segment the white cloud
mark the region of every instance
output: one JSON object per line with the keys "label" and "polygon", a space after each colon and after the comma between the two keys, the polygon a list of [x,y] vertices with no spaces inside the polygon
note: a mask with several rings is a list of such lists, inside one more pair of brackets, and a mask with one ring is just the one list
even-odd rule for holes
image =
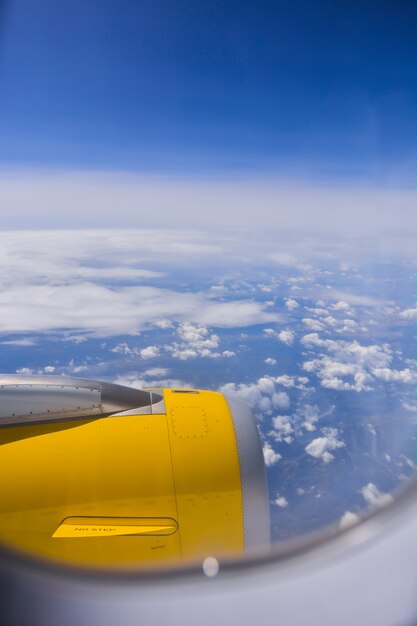
{"label": "white cloud", "polygon": [[197,351],[191,348],[183,348],[174,346],[167,346],[166,349],[167,351],[171,352],[172,357],[181,360],[187,360],[196,358],[199,356]]}
{"label": "white cloud", "polygon": [[185,342],[200,350],[207,349],[211,350],[217,348],[219,345],[219,338],[216,334],[209,335],[209,332],[207,328],[202,326],[198,326],[188,322],[185,322],[179,326],[177,332],[180,338]]}
{"label": "white cloud", "polygon": [[309,443],[304,449],[307,453],[315,458],[321,459],[324,463],[328,464],[334,459],[334,455],[329,451],[334,451],[339,448],[344,447],[344,442],[337,439],[338,434],[338,430],[334,428],[327,428],[322,430],[325,436],[316,438]]}
{"label": "white cloud", "polygon": [[339,301],[332,305],[332,309],[338,311],[345,311],[350,310],[350,305],[346,302],[342,300]]}
{"label": "white cloud", "polygon": [[74,359],[71,359],[68,364],[67,371],[72,374],[77,374],[85,372],[87,372],[89,368],[85,364],[85,362],[77,365]]}
{"label": "white cloud", "polygon": [[[213,232],[236,229],[236,224],[252,233],[261,230],[267,224],[271,230],[299,230],[301,224],[304,232],[348,236],[372,232],[376,236],[387,232],[391,246],[395,242],[392,232],[415,235],[415,190],[396,187],[352,185],[341,187],[312,184],[300,177],[296,180],[283,180],[276,177],[248,177],[246,171],[229,178],[222,176],[144,175],[139,173],[115,171],[85,171],[38,169],[17,170],[2,168],[0,179],[4,223],[11,228],[27,224],[28,228],[37,228],[39,224],[47,223],[51,228],[72,225],[78,228],[95,227],[98,222],[105,228],[114,228],[123,223],[128,230],[137,227],[138,215],[143,228],[158,228],[162,223],[167,228],[203,228]],[[277,199],[285,211],[277,210]]]}
{"label": "white cloud", "polygon": [[313,268],[311,264],[306,262],[305,260],[289,252],[275,252],[269,255],[269,259],[275,263],[282,266],[296,269],[302,272],[307,272],[312,270]]}
{"label": "white cloud", "polygon": [[374,376],[383,380],[387,382],[401,382],[407,384],[413,383],[417,381],[417,372],[410,370],[412,369],[407,368],[403,370],[399,370],[391,369],[386,367],[384,368],[375,368],[372,372]]}
{"label": "white cloud", "polygon": [[408,401],[405,399],[404,398],[401,402],[402,405],[404,409],[410,412],[417,412],[417,402],[412,402]]}
{"label": "white cloud", "polygon": [[351,333],[355,332],[358,325],[356,321],[349,319],[343,319],[342,322],[342,327],[338,329],[337,328],[337,332]]}
{"label": "white cloud", "polygon": [[281,442],[290,443],[293,441],[293,437],[294,429],[292,425],[291,416],[281,415],[276,417],[272,421],[273,427],[273,431],[270,433],[276,442]]}
{"label": "white cloud", "polygon": [[[334,406],[330,407],[327,411],[320,413],[319,409],[317,405],[306,404],[299,406],[293,415],[278,415],[272,419],[272,429],[268,435],[277,442],[283,442],[290,444],[294,439],[305,435],[305,431],[312,432],[316,430],[317,423],[321,418],[326,417],[332,414],[334,410]],[[323,429],[323,434],[334,442],[335,431]]]}
{"label": "white cloud", "polygon": [[399,314],[402,318],[412,320],[417,319],[417,306],[414,308],[410,308],[403,311]]}
{"label": "white cloud", "polygon": [[305,385],[310,381],[307,377],[301,377],[291,376],[284,374],[274,378],[274,381],[278,384],[288,388],[306,389]]}
{"label": "white cloud", "polygon": [[141,375],[135,372],[131,373],[128,373],[118,377],[114,382],[117,384],[128,386],[138,389],[149,388],[175,388],[182,389],[180,388],[190,389],[194,388],[194,385],[188,382],[182,380],[171,378],[165,378],[162,373],[162,376],[156,375],[154,379],[146,377],[146,372]]}
{"label": "white cloud", "polygon": [[[344,318],[340,319],[330,315],[326,309],[318,308],[308,308],[308,310],[321,319],[305,318],[302,320],[304,324],[309,330],[316,331],[323,331],[328,329],[332,329],[338,333],[352,334],[356,332],[358,325],[355,320],[348,318]],[[342,310],[343,314],[353,316],[354,314],[352,309],[345,310],[339,307],[337,311]]]}
{"label": "white cloud", "polygon": [[358,515],[350,511],[346,511],[340,520],[339,525],[340,529],[345,529],[350,527],[354,525],[359,522],[360,519]]}
{"label": "white cloud", "polygon": [[360,294],[356,294],[348,292],[331,288],[324,294],[321,294],[328,300],[335,300],[339,302],[342,301],[346,304],[350,305],[374,307],[383,305],[385,301],[382,299],[376,298],[368,295]]}
{"label": "white cloud", "polygon": [[[219,254],[222,246],[207,244],[207,237],[201,234],[157,231],[102,230],[98,231],[76,231],[6,232],[0,233],[0,303],[3,313],[0,319],[0,333],[60,332],[65,335],[80,336],[84,333],[98,337],[135,333],[152,325],[162,328],[171,328],[173,320],[209,326],[226,327],[242,327],[254,324],[280,321],[279,314],[266,310],[265,304],[251,300],[239,299],[225,302],[214,297],[211,291],[192,292],[163,288],[160,283],[166,273],[139,266],[157,262],[159,268],[163,262],[170,268],[188,264],[196,259]],[[159,284],[150,286],[150,280]]]}
{"label": "white cloud", "polygon": [[274,504],[282,508],[286,508],[288,506],[288,502],[286,498],[283,496],[276,495],[278,496],[273,500],[273,504]]}
{"label": "white cloud", "polygon": [[293,345],[295,334],[294,332],[288,329],[285,329],[278,333],[277,338],[284,343],[289,346]]}
{"label": "white cloud", "polygon": [[160,352],[158,347],[156,346],[149,346],[145,348],[140,350],[139,352],[142,359],[146,359],[155,358],[159,356]]}
{"label": "white cloud", "polygon": [[322,316],[328,316],[329,314],[328,310],[321,308],[309,308],[307,309],[319,317]]}
{"label": "white cloud", "polygon": [[229,350],[219,351],[220,339],[218,335],[214,334],[210,334],[209,329],[205,326],[193,324],[189,322],[183,322],[177,328],[177,334],[181,341],[165,346],[165,351],[169,352],[173,358],[184,360],[193,359],[199,357],[212,358],[210,359],[228,358],[235,356],[235,352]]}
{"label": "white cloud", "polygon": [[285,409],[289,407],[290,401],[288,394],[284,392],[277,392],[275,385],[275,379],[270,376],[263,376],[254,383],[244,384],[227,383],[220,387],[219,392],[227,394],[236,395],[240,397],[258,414],[271,414],[274,409]]}
{"label": "white cloud", "polygon": [[292,377],[286,374],[285,374],[275,378],[275,382],[285,387],[286,387],[290,388],[295,386],[295,377]]}
{"label": "white cloud", "polygon": [[277,392],[279,393],[274,393],[272,396],[272,403],[275,409],[287,409],[290,405],[290,400],[288,394],[284,392]]}
{"label": "white cloud", "polygon": [[143,372],[142,376],[144,377],[142,378],[166,378],[169,372],[169,369],[165,368],[156,367],[154,368],[150,368]]}
{"label": "white cloud", "polygon": [[13,345],[17,346],[26,347],[36,345],[36,342],[37,343],[35,339],[27,338],[21,338],[23,339],[19,339],[4,341],[0,342],[1,345]]}
{"label": "white cloud", "polygon": [[173,323],[172,320],[166,319],[160,319],[162,320],[157,320],[153,322],[153,325],[156,327],[163,329],[169,329],[173,327]]}
{"label": "white cloud", "polygon": [[19,332],[44,332],[71,329],[86,332],[99,337],[134,333],[148,326],[154,318],[166,313],[179,319],[186,318],[197,323],[207,323],[221,327],[235,327],[251,325],[275,318],[274,314],[263,312],[261,304],[241,300],[227,303],[217,302],[207,298],[204,293],[185,293],[151,287],[110,287],[83,282],[75,285],[37,285],[13,286],[0,292],[0,305],[4,313],[0,320],[0,332],[6,333]]}
{"label": "white cloud", "polygon": [[370,482],[365,486],[361,489],[361,493],[366,503],[373,507],[378,507],[383,506],[389,503],[393,500],[393,495],[381,492],[376,486],[376,485]]}
{"label": "white cloud", "polygon": [[119,342],[115,347],[111,349],[112,352],[127,355],[138,354],[140,349],[136,348],[132,348],[125,342]]}
{"label": "white cloud", "polygon": [[269,443],[265,443],[263,447],[263,454],[265,463],[267,467],[269,467],[273,465],[279,461],[282,457],[280,454],[273,450]]}
{"label": "white cloud", "polygon": [[269,357],[267,358],[266,358],[264,362],[269,365],[276,365],[277,362],[276,359]]}
{"label": "white cloud", "polygon": [[303,318],[302,321],[305,326],[309,329],[315,331],[320,331],[324,329],[324,328],[323,324],[319,322],[319,321],[312,318]]}
{"label": "white cloud", "polygon": [[[368,391],[372,389],[371,385],[374,376],[383,377],[386,370],[392,359],[392,350],[388,344],[379,345],[375,344],[365,346],[356,341],[349,342],[341,340],[337,341],[330,339],[321,339],[316,332],[302,337],[301,343],[309,349],[322,348],[332,355],[321,354],[318,358],[303,362],[303,367],[307,372],[315,373],[320,378],[322,387],[338,390]],[[402,377],[408,377],[405,369]]]}
{"label": "white cloud", "polygon": [[338,321],[332,316],[328,316],[324,318],[322,320],[326,325],[334,328],[335,327],[338,325]]}
{"label": "white cloud", "polygon": [[303,407],[301,414],[304,418],[302,425],[308,432],[312,432],[316,430],[316,424],[321,416],[319,412],[318,408],[315,404],[314,406],[308,404]]}
{"label": "white cloud", "polygon": [[290,298],[286,298],[285,301],[286,306],[291,312],[299,307],[299,303],[294,299]]}

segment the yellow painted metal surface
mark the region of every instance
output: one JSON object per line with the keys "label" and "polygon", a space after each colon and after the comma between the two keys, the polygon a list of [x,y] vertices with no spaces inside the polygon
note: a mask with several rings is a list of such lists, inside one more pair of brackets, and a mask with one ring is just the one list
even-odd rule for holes
{"label": "yellow painted metal surface", "polygon": [[185,394],[164,390],[166,415],[124,415],[87,421],[62,422],[1,428],[0,436],[0,542],[32,555],[71,565],[116,569],[165,567],[213,556],[240,553],[243,549],[243,512],[238,457],[233,426],[224,396],[213,392]]}
{"label": "yellow painted metal surface", "polygon": [[[179,394],[166,389],[164,395],[170,441],[178,513],[180,525],[182,554],[184,558],[203,558],[210,556],[239,553],[243,551],[243,515],[240,477],[237,446],[232,422],[226,400],[222,394],[207,391],[196,394]],[[181,414],[180,426],[178,419]]]}

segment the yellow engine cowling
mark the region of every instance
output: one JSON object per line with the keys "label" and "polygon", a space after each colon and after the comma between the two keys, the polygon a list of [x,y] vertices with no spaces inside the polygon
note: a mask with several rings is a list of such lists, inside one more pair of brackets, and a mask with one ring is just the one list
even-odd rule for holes
{"label": "yellow engine cowling", "polygon": [[0,542],[29,555],[67,565],[116,570],[143,569],[177,566],[181,563],[200,562],[210,555],[219,558],[233,557],[253,548],[266,548],[269,543],[269,509],[262,452],[254,420],[246,406],[215,391],[165,389],[148,391],[155,398],[146,405],[101,417],[72,417],[67,413],[64,420],[59,414],[49,420],[36,421],[36,411],[30,411],[30,420],[4,425],[0,430]]}

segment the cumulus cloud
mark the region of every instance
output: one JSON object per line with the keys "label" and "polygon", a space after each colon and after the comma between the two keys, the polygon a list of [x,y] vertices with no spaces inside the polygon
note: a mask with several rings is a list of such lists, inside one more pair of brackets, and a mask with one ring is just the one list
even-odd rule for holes
{"label": "cumulus cloud", "polygon": [[277,362],[276,359],[269,357],[267,358],[266,358],[264,362],[269,365],[276,365]]}
{"label": "cumulus cloud", "polygon": [[269,443],[265,443],[263,447],[263,454],[265,463],[267,467],[270,467],[278,462],[282,457],[280,454],[273,450]]}
{"label": "cumulus cloud", "polygon": [[271,328],[266,328],[262,331],[269,337],[273,337],[286,344],[291,347],[294,341],[295,333],[289,329],[285,329],[279,332],[278,332]]}
{"label": "cumulus cloud", "polygon": [[327,316],[329,315],[329,311],[326,309],[318,307],[306,307],[306,311],[307,310],[311,313],[312,313],[318,317]]}
{"label": "cumulus cloud", "polygon": [[295,385],[295,377],[285,374],[279,376],[275,378],[275,381],[279,384],[285,387],[294,387]]}
{"label": "cumulus cloud", "polygon": [[216,334],[209,335],[209,332],[207,328],[202,326],[198,326],[188,322],[187,322],[180,325],[177,332],[180,338],[190,345],[194,346],[200,350],[206,349],[211,350],[217,348],[219,345],[219,338]]}
{"label": "cumulus cloud", "polygon": [[327,464],[331,462],[334,458],[334,456],[331,451],[335,451],[337,449],[345,446],[345,443],[341,440],[337,439],[338,431],[336,428],[323,428],[322,431],[324,436],[313,439],[304,449],[307,453],[315,458],[320,459]]}
{"label": "cumulus cloud", "polygon": [[388,369],[393,357],[392,349],[387,343],[381,344],[361,345],[357,340],[350,342],[341,340],[337,341],[330,339],[321,339],[317,333],[312,333],[301,338],[301,343],[310,350],[318,348],[323,349],[330,354],[322,354],[318,357],[303,363],[303,369],[308,372],[316,374],[321,381],[321,385],[326,388],[338,390],[370,391],[372,388],[371,384],[375,377],[383,379],[401,380],[405,383],[411,375],[408,370],[398,371]]}
{"label": "cumulus cloud", "polygon": [[210,334],[209,329],[205,326],[193,324],[188,321],[178,325],[176,333],[181,341],[165,346],[165,351],[169,352],[173,358],[184,360],[193,359],[197,357],[204,357],[214,359],[234,357],[235,352],[229,350],[219,351],[220,340],[219,336],[213,333]]}
{"label": "cumulus cloud", "polygon": [[156,374],[154,379],[146,373],[141,374],[136,372],[131,372],[118,377],[113,381],[117,384],[128,386],[138,389],[149,388],[181,388],[190,389],[194,388],[194,385],[186,381],[174,378],[169,378],[165,377],[165,374]]}
{"label": "cumulus cloud", "polygon": [[289,329],[285,329],[278,333],[278,339],[287,345],[290,346],[292,345],[294,341],[295,333]]}
{"label": "cumulus cloud", "polygon": [[373,507],[380,507],[385,505],[389,503],[393,500],[393,496],[390,494],[384,493],[379,490],[374,483],[370,482],[365,486],[361,489],[361,493],[366,503]]}
{"label": "cumulus cloud", "polygon": [[332,305],[332,309],[338,311],[346,311],[350,310],[350,305],[346,302],[342,300],[339,301]]}
{"label": "cumulus cloud", "polygon": [[350,511],[346,511],[340,520],[339,525],[340,529],[345,529],[350,527],[354,525],[359,522],[360,519],[358,515]]}
{"label": "cumulus cloud", "polygon": [[286,508],[288,505],[288,500],[283,496],[281,496],[277,495],[277,496],[273,501],[273,503],[281,508]]}
{"label": "cumulus cloud", "polygon": [[[315,331],[321,331],[332,330],[339,334],[354,334],[358,329],[358,325],[356,321],[351,319],[355,314],[348,304],[342,301],[341,301],[330,307],[337,313],[342,313],[343,317],[337,317],[330,315],[327,309],[306,307],[308,311],[316,316],[315,318],[304,318],[302,321],[305,326],[310,330]],[[345,317],[347,315],[350,317]]]}
{"label": "cumulus cloud", "polygon": [[417,402],[411,402],[406,400],[408,399],[402,399],[401,402],[402,405],[405,410],[411,412],[417,412]]}
{"label": "cumulus cloud", "polygon": [[160,351],[159,347],[154,345],[143,348],[131,346],[126,342],[119,342],[115,347],[111,349],[112,352],[122,354],[128,356],[136,356],[140,358],[145,359],[155,358],[160,356]]}
{"label": "cumulus cloud", "polygon": [[274,408],[279,409],[287,409],[290,405],[290,400],[288,394],[285,392],[276,392],[278,393],[273,393],[272,398],[272,403]]}
{"label": "cumulus cloud", "polygon": [[159,356],[160,352],[158,347],[156,346],[149,346],[145,348],[140,350],[139,352],[142,359],[146,359],[155,358]]}
{"label": "cumulus cloud", "polygon": [[146,370],[142,373],[143,378],[166,378],[169,372],[169,369],[165,368],[156,367],[154,368],[150,368]]}
{"label": "cumulus cloud", "polygon": [[274,378],[274,381],[278,384],[283,386],[289,388],[305,389],[307,384],[310,380],[304,376],[292,376],[284,374]]}
{"label": "cumulus cloud", "polygon": [[411,384],[417,382],[417,371],[412,371],[409,367],[403,370],[399,370],[391,369],[386,367],[384,368],[375,368],[372,372],[374,376],[383,380],[387,382],[399,382],[407,384]]}
{"label": "cumulus cloud", "polygon": [[274,377],[270,376],[263,376],[253,383],[242,383],[238,384],[234,383],[227,383],[220,387],[219,391],[223,393],[239,396],[253,409],[257,415],[267,414],[268,415],[272,414],[274,410],[282,410],[287,409],[290,405],[290,399],[287,393],[276,390],[276,382]]}
{"label": "cumulus cloud", "polygon": [[312,318],[303,318],[302,321],[305,326],[310,330],[316,331],[320,331],[324,329],[324,325],[320,322],[319,321]]}
{"label": "cumulus cloud", "polygon": [[286,306],[291,312],[299,307],[299,303],[294,299],[290,298],[286,298],[285,301]]}
{"label": "cumulus cloud", "polygon": [[336,332],[347,333],[355,333],[358,326],[357,322],[355,320],[347,319],[343,319],[341,323],[340,325],[339,323],[339,328],[336,329]]}
{"label": "cumulus cloud", "polygon": [[[194,359],[198,357],[198,352],[191,348],[184,347],[182,348],[174,344],[174,346],[167,346],[166,349],[167,351],[171,352],[171,355],[173,358],[185,361],[185,360]],[[215,358],[217,357],[212,357]]]}
{"label": "cumulus cloud", "polygon": [[315,404],[314,406],[307,404],[302,409],[300,413],[304,419],[302,425],[308,432],[312,432],[316,430],[316,424],[321,416],[319,412],[318,408]]}
{"label": "cumulus cloud", "polygon": [[174,324],[173,324],[172,320],[166,319],[160,319],[162,320],[157,320],[153,322],[153,326],[157,327],[164,330],[172,328]]}
{"label": "cumulus cloud", "polygon": [[413,308],[406,309],[399,314],[402,318],[406,319],[411,320],[417,319],[417,307]]}
{"label": "cumulus cloud", "polygon": [[284,442],[288,444],[293,441],[293,437],[294,429],[292,423],[291,417],[286,415],[281,415],[276,417],[272,419],[273,429],[270,434],[276,442]]}
{"label": "cumulus cloud", "polygon": [[[306,404],[298,407],[294,414],[290,415],[278,415],[272,419],[272,430],[269,432],[269,436],[278,443],[283,442],[287,444],[291,444],[295,438],[304,437],[305,432],[312,432],[316,430],[317,424],[320,419],[328,416],[333,413],[334,406],[330,407],[327,411],[321,413],[317,405]],[[324,428],[323,433],[330,438],[335,433],[332,431],[328,431]]]}

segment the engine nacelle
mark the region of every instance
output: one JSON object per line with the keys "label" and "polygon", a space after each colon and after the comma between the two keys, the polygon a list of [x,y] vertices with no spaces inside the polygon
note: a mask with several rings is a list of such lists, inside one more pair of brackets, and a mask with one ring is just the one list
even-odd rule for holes
{"label": "engine nacelle", "polygon": [[191,389],[161,389],[137,390],[107,383],[60,377],[29,377],[3,376],[0,380],[0,515],[0,541],[9,548],[46,560],[79,567],[121,570],[176,567],[181,563],[200,562],[210,556],[218,559],[234,557],[248,551],[269,549],[270,533],[268,493],[261,444],[253,415],[244,403],[216,392]]}

